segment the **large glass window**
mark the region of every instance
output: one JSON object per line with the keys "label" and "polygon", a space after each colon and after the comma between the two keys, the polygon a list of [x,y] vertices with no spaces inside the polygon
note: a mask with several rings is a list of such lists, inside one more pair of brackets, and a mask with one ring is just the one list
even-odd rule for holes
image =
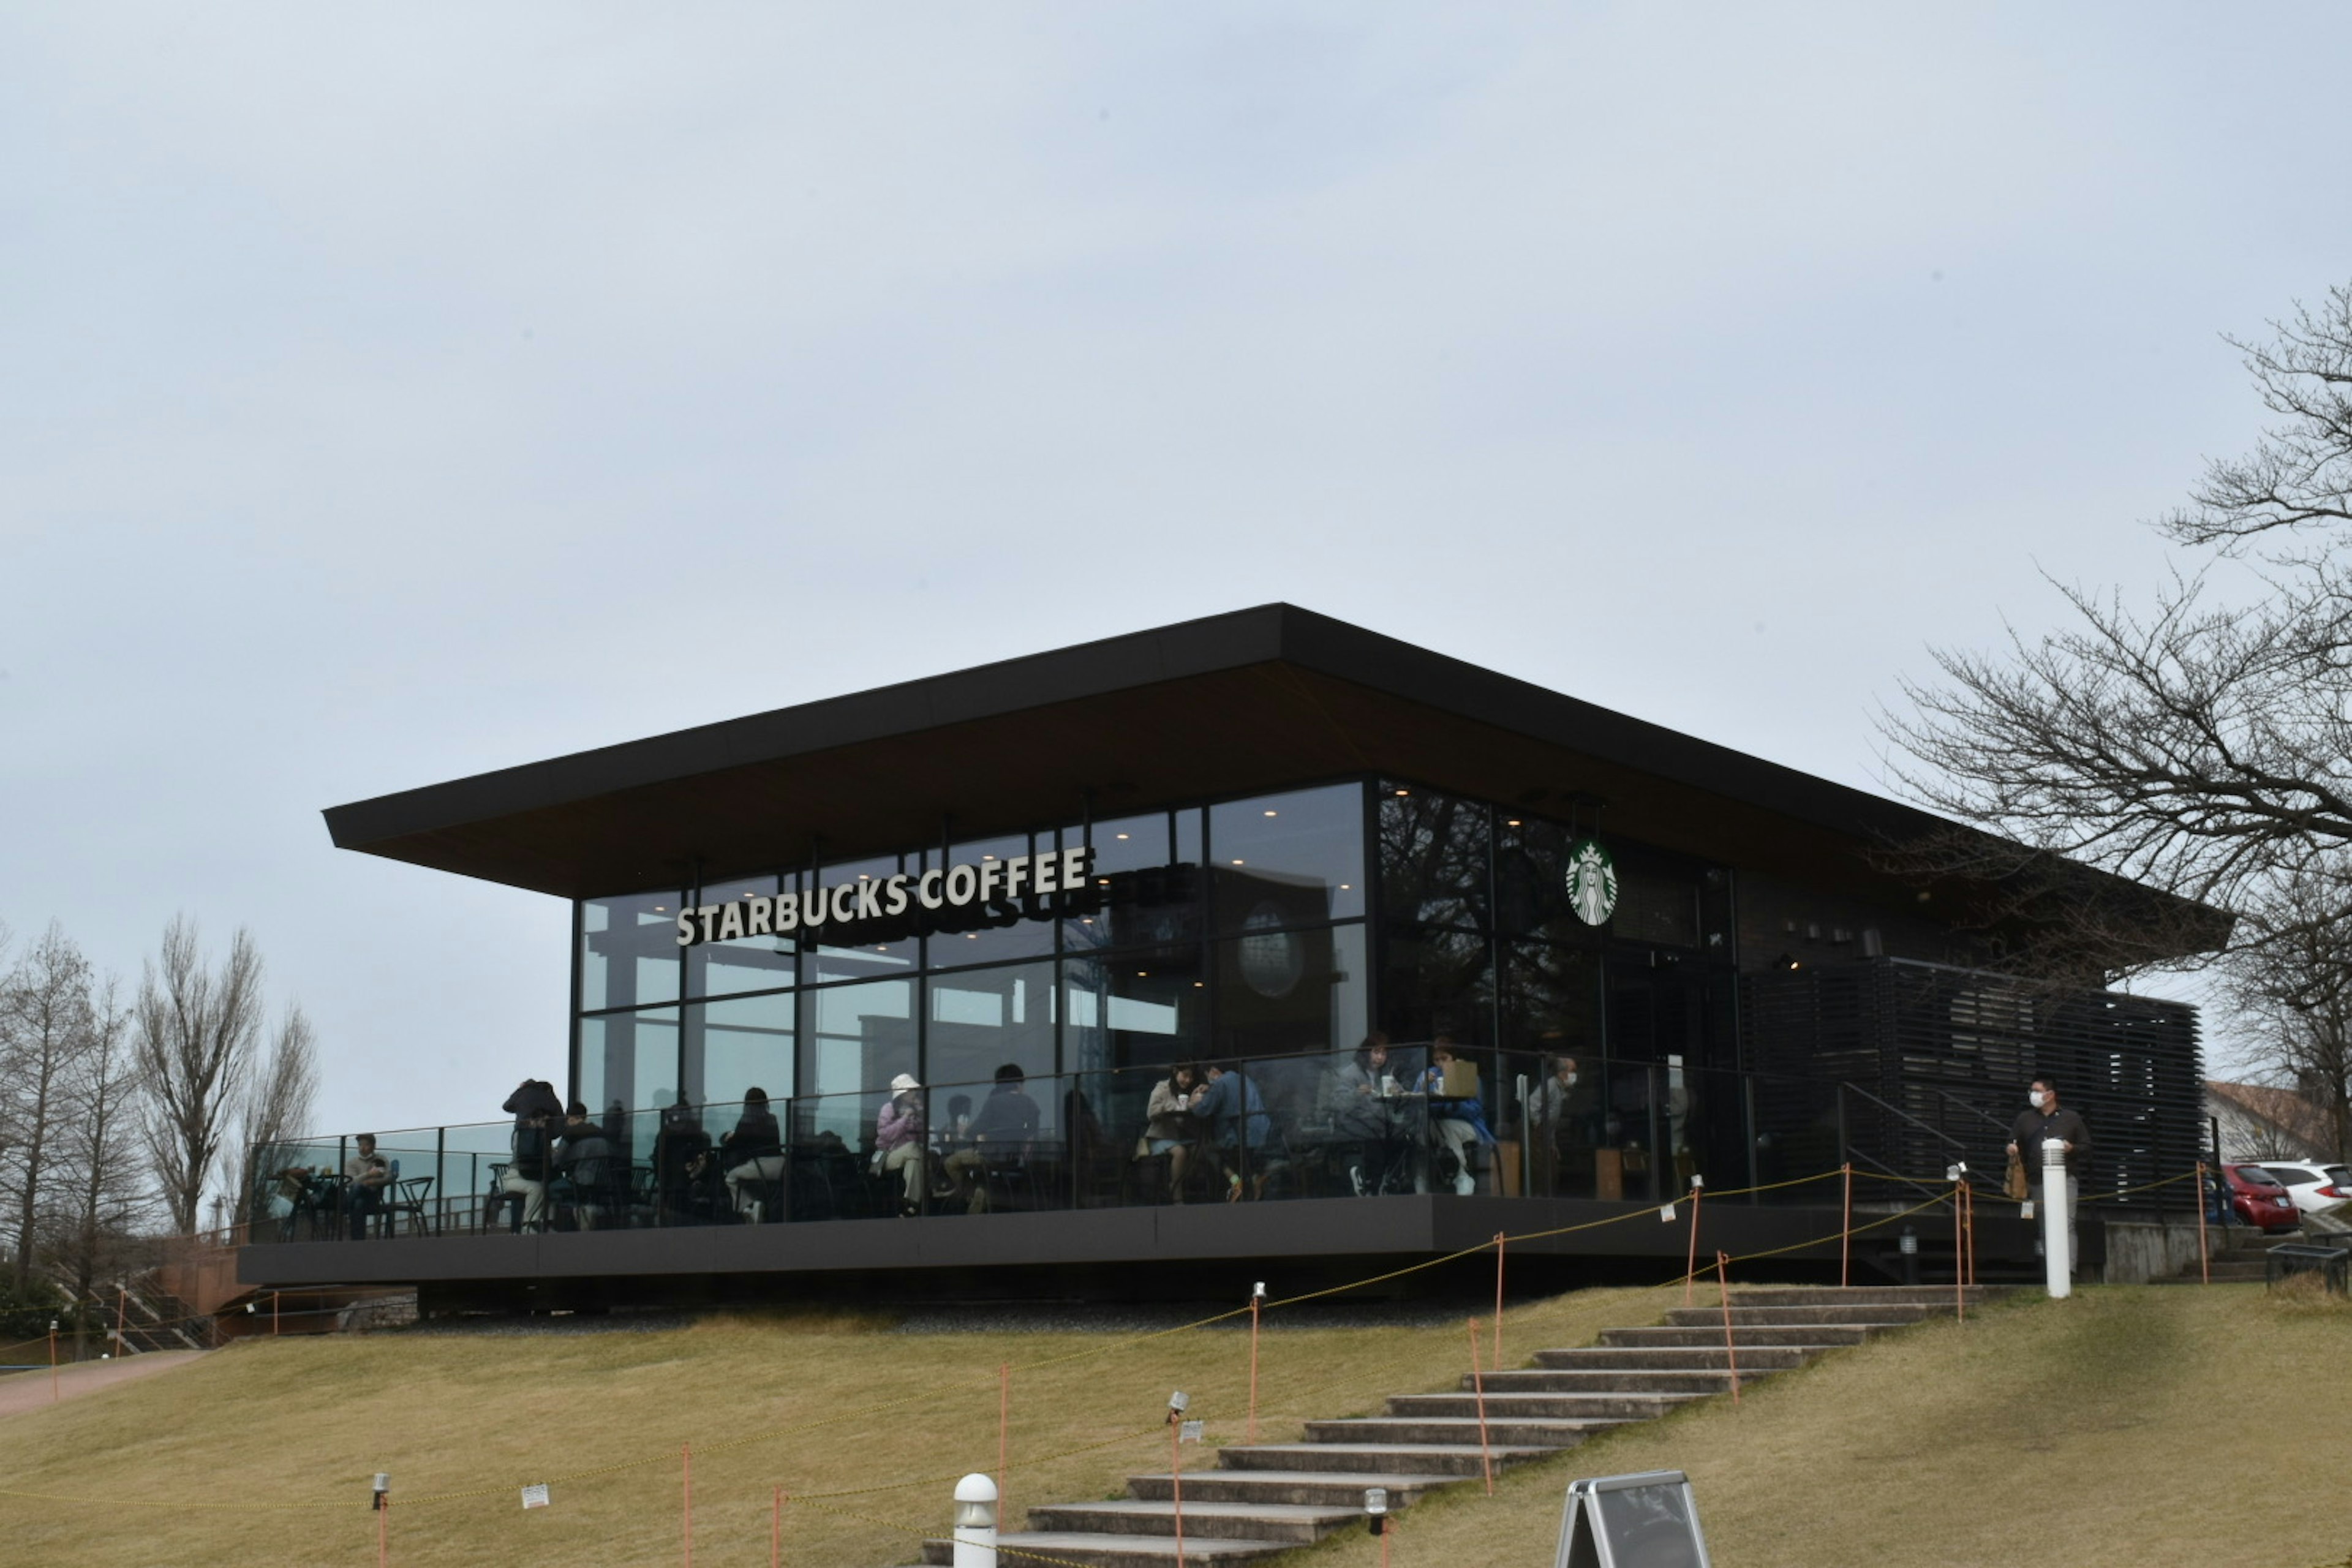
{"label": "large glass window", "polygon": [[1356,1045],[1367,1031],[1364,935],[1360,924],[1260,932],[1214,943],[1215,1020],[1210,1054],[1221,1058],[1275,1055],[1334,1049]]}
{"label": "large glass window", "polygon": [[578,1098],[599,1113],[614,1108],[628,1111],[675,1102],[679,1079],[679,1013],[675,1006],[632,1012],[610,1013],[582,1018],[580,1027]]}
{"label": "large glass window", "polygon": [[1053,963],[1036,962],[940,975],[929,981],[926,1082],[938,1085],[987,1083],[1003,1064],[1016,1065],[1030,1078],[1048,1078],[1055,1072],[1055,1013]]}
{"label": "large glass window", "polygon": [[1071,1071],[1088,1072],[1137,1067],[1160,1068],[1200,1055],[1207,992],[1197,944],[1171,948],[1135,949],[1118,954],[1064,962],[1066,1064]]}
{"label": "large glass window", "polygon": [[1492,1042],[1495,990],[1490,942],[1484,934],[1445,927],[1384,926],[1381,937],[1381,1027],[1398,1042],[1431,1040],[1442,1033],[1465,1047],[1484,1047]]}
{"label": "large glass window", "polygon": [[[829,921],[810,933],[814,940],[807,959],[810,984],[911,974],[921,966],[920,938],[910,935],[885,942],[845,946],[825,941]],[[902,868],[897,857],[886,857],[824,868],[813,884],[805,875],[798,879],[798,886],[828,889],[863,881],[884,882]]]}
{"label": "large glass window", "polygon": [[[942,926],[929,938],[929,963],[933,969],[1046,955],[1054,952],[1055,922],[1040,917],[1043,911],[1034,899],[1018,899],[943,911]],[[1056,835],[1047,834],[1010,836],[953,846],[945,865],[996,863],[1056,847]],[[926,858],[926,866],[940,864],[934,850]]]}
{"label": "large glass window", "polygon": [[708,885],[701,891],[698,910],[708,907],[719,911],[713,918],[718,930],[738,931],[736,935],[698,943],[685,950],[687,994],[689,998],[772,989],[795,984],[797,960],[790,941],[769,934],[749,934],[742,930],[751,923],[745,911],[727,914],[730,906],[746,905],[754,899],[773,897],[778,889],[778,878],[770,876],[737,879]]}
{"label": "large glass window", "polygon": [[1362,784],[1349,784],[1228,803],[1211,808],[1208,838],[1215,927],[1220,934],[1235,934],[1313,924],[1360,915],[1364,908]]}
{"label": "large glass window", "polygon": [[1072,951],[1135,946],[1160,946],[1198,937],[1202,890],[1202,814],[1195,809],[1108,820],[1093,824],[1087,839],[1077,827],[1064,830],[1064,845],[1090,841],[1094,848],[1095,893],[1079,911],[1064,921],[1064,946]]}
{"label": "large glass window", "polygon": [[581,909],[580,1010],[587,1011],[673,1002],[678,999],[680,962],[676,921],[685,900],[677,891],[583,900]]}
{"label": "large glass window", "polygon": [[1381,910],[1385,920],[1482,931],[1490,924],[1490,815],[1486,805],[1433,790],[1393,784],[1382,786],[1378,795],[1377,836],[1381,882]]}
{"label": "large glass window", "polygon": [[786,1099],[793,1093],[795,995],[786,992],[691,1005],[685,1010],[684,1068],[688,1094],[700,1105],[742,1101],[749,1088],[761,1088],[772,1100]]}
{"label": "large glass window", "polygon": [[812,1108],[811,1131],[835,1131],[854,1146],[866,1128],[862,1095],[884,1088],[897,1073],[917,1071],[916,983],[910,979],[890,979],[814,989],[800,994],[800,1095],[821,1098]]}

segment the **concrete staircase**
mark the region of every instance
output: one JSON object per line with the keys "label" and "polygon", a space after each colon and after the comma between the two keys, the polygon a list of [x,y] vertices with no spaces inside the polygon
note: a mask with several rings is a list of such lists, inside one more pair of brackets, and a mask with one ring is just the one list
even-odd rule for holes
{"label": "concrete staircase", "polygon": [[[1363,1526],[1363,1494],[1370,1486],[1388,1489],[1391,1510],[1408,1507],[1436,1489],[1478,1479],[1483,1473],[1476,1395],[1466,1373],[1458,1391],[1391,1395],[1379,1416],[1307,1422],[1302,1442],[1217,1447],[1215,1466],[1182,1475],[1183,1560],[1229,1568]],[[1530,1366],[1485,1374],[1486,1433],[1496,1469],[1558,1454],[1598,1433],[1730,1391],[1732,1382],[1720,1304],[1669,1310],[1661,1325],[1606,1330],[1592,1347],[1538,1351]],[[1741,1384],[1801,1366],[1828,1350],[1860,1344],[1877,1334],[1954,1312],[1951,1287],[1894,1288],[1769,1288],[1733,1291],[1733,1339]],[[1174,1482],[1168,1471],[1129,1476],[1125,1499],[1030,1508],[1027,1531],[1001,1532],[1002,1568],[1035,1568],[1035,1557],[1099,1568],[1172,1568],[1176,1559]],[[951,1541],[926,1542],[925,1563],[951,1563]],[[1971,1305],[1989,1293],[1971,1287]]]}
{"label": "concrete staircase", "polygon": [[[2209,1229],[2208,1241],[2212,1282],[2263,1282],[2266,1277],[2268,1248],[2282,1244],[2316,1239],[2299,1231],[2263,1233],[2242,1226],[2217,1226]],[[2153,1284],[2175,1285],[2201,1283],[2203,1276],[2200,1264],[2193,1259],[2175,1275],[2149,1280]]]}

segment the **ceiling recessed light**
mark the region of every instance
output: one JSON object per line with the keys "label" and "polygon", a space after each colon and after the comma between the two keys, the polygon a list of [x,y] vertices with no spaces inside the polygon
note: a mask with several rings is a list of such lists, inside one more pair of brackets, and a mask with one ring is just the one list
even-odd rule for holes
{"label": "ceiling recessed light", "polygon": [[1196,981],[1192,983],[1193,988],[1202,988],[1204,983]]}
{"label": "ceiling recessed light", "polygon": [[991,854],[984,854],[982,858],[983,861],[992,861],[997,858]]}
{"label": "ceiling recessed light", "polygon": [[1275,817],[1278,815],[1276,810],[1268,809],[1264,812],[1264,816],[1269,818]]}
{"label": "ceiling recessed light", "polygon": [[965,933],[968,940],[977,940],[978,936],[977,932]]}
{"label": "ceiling recessed light", "polygon": [[1515,827],[1522,826],[1520,819],[1508,819],[1507,825]]}
{"label": "ceiling recessed light", "polygon": [[654,912],[667,912],[667,906],[654,906]]}
{"label": "ceiling recessed light", "polygon": [[1339,884],[1340,890],[1351,890],[1351,885],[1349,884]]}
{"label": "ceiling recessed light", "polygon": [[1241,866],[1245,864],[1244,860],[1238,858],[1234,858],[1231,863],[1235,866]]}
{"label": "ceiling recessed light", "polygon": [[1129,839],[1130,836],[1126,833],[1120,833],[1115,836],[1119,840],[1124,841]]}

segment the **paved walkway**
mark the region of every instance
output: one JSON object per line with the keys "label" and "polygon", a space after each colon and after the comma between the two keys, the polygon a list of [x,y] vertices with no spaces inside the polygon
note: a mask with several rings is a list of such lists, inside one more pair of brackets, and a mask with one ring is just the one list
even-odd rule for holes
{"label": "paved walkway", "polygon": [[[55,1395],[58,1401],[69,1400],[121,1384],[187,1365],[209,1352],[192,1350],[148,1352],[108,1361],[81,1363],[58,1369]],[[47,1369],[0,1376],[0,1418],[46,1407],[52,1403],[51,1378]]]}

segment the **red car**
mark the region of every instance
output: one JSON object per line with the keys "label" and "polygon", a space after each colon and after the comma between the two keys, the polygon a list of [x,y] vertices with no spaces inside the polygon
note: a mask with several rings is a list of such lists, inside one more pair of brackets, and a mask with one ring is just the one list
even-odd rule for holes
{"label": "red car", "polygon": [[2240,1220],[2266,1233],[2296,1229],[2301,1224],[2301,1214],[2289,1192],[2261,1165],[2231,1163],[2221,1167],[2228,1187],[2230,1207]]}

